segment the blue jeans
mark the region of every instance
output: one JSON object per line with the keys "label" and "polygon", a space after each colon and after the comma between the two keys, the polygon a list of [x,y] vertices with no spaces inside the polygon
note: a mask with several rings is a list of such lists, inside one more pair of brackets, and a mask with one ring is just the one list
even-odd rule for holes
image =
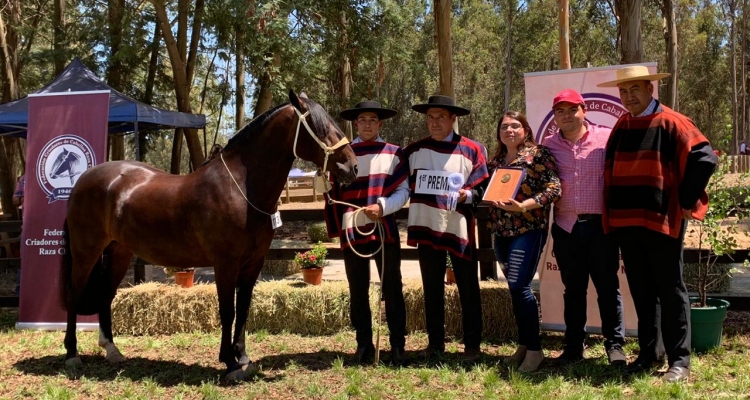
{"label": "blue jeans", "polygon": [[501,264],[503,273],[507,279],[511,295],[513,310],[518,330],[518,342],[532,351],[541,351],[540,336],[539,309],[537,301],[531,289],[531,283],[536,272],[538,263],[547,237],[546,230],[539,229],[530,231],[518,236],[510,237],[494,236],[494,249],[496,258]]}

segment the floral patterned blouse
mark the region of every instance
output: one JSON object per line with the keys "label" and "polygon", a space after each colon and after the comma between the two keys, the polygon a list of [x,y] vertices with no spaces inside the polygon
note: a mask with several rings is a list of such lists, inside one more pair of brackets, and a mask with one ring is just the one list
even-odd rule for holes
{"label": "floral patterned blouse", "polygon": [[515,198],[518,203],[530,198],[543,207],[527,211],[526,213],[506,211],[490,205],[490,217],[488,221],[489,227],[495,234],[507,237],[521,235],[531,230],[548,228],[550,206],[561,197],[561,184],[558,176],[555,158],[545,146],[538,145],[521,148],[516,158],[508,164],[504,164],[504,160],[495,158],[488,161],[487,165],[490,175],[499,167],[525,168],[527,173]]}

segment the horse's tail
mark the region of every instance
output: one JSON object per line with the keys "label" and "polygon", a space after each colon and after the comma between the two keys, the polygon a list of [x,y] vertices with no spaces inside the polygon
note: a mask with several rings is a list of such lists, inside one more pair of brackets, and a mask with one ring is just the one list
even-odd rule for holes
{"label": "horse's tail", "polygon": [[103,272],[106,270],[102,258],[109,260],[108,266],[111,271],[111,253],[105,250],[106,257],[98,257],[96,263],[93,268],[88,277],[83,293],[77,293],[73,291],[73,264],[70,241],[70,233],[66,219],[63,226],[64,252],[62,259],[60,273],[60,303],[64,310],[75,310],[76,314],[81,315],[92,315],[98,313],[100,305],[104,302],[107,290],[110,283],[107,278],[112,275]]}

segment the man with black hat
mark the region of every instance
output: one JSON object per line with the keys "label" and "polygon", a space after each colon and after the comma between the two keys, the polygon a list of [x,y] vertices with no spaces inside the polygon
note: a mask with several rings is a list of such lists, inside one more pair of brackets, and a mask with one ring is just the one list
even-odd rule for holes
{"label": "man with black hat", "polygon": [[604,151],[611,129],[589,123],[586,119],[586,104],[582,95],[574,89],[567,89],[558,93],[553,99],[552,110],[559,131],[545,138],[543,143],[556,158],[563,195],[554,205],[554,223],[551,228],[553,247],[562,282],[565,288],[563,297],[564,305],[565,339],[564,351],[557,359],[559,364],[567,364],[583,360],[587,315],[587,292],[590,278],[596,290],[602,333],[609,363],[614,366],[624,366],[627,360],[623,350],[625,330],[624,325],[622,299],[619,288],[619,250],[613,236],[604,234],[602,224]]}
{"label": "man with black hat", "polygon": [[[336,203],[325,207],[325,216],[329,237],[339,237],[344,259],[350,294],[350,320],[356,331],[357,348],[355,356],[357,362],[364,363],[371,361],[375,351],[372,339],[372,321],[369,300],[370,274],[370,256],[374,258],[382,284],[382,295],[385,302],[386,319],[389,326],[392,363],[403,365],[406,327],[406,314],[402,286],[400,240],[394,213],[403,207],[409,197],[407,159],[399,146],[385,142],[379,135],[384,120],[395,116],[398,111],[382,107],[377,101],[359,102],[354,108],[342,111],[340,115],[344,120],[353,121],[358,137],[350,144],[357,157],[359,167],[357,179],[346,187],[334,182],[330,195],[334,199],[357,207]],[[381,223],[382,231],[375,228],[375,220]]]}
{"label": "man with black hat", "polygon": [[629,66],[616,70],[616,80],[600,83],[598,87],[618,87],[621,101],[628,112],[622,115],[613,128],[605,152],[603,225],[605,232],[613,232],[619,244],[638,320],[638,339],[640,352],[636,360],[627,367],[626,373],[631,374],[650,370],[658,364],[657,344],[659,335],[657,324],[661,323],[661,334],[670,367],[662,378],[669,383],[688,380],[691,354],[690,337],[690,307],[687,290],[683,280],[683,242],[687,220],[703,219],[708,209],[708,198],[705,189],[717,163],[717,158],[708,141],[691,119],[663,105],[653,97],[654,86],[651,82],[667,77],[669,73],[651,74],[645,66]]}
{"label": "man with black hat", "polygon": [[429,136],[408,146],[405,150],[409,162],[411,195],[408,222],[408,245],[417,246],[425,300],[425,319],[429,343],[424,355],[430,358],[442,355],[444,351],[444,278],[448,256],[451,261],[461,302],[465,361],[472,361],[481,357],[482,310],[479,288],[475,240],[475,222],[473,205],[481,200],[478,185],[487,178],[486,153],[484,146],[453,131],[453,126],[458,116],[468,115],[470,110],[457,106],[451,97],[438,95],[430,97],[427,103],[411,106],[414,111],[425,114]]}

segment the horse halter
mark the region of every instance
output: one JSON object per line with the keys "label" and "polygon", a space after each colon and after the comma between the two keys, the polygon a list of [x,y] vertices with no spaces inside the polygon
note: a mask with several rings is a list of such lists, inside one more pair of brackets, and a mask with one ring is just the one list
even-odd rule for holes
{"label": "horse halter", "polygon": [[[337,149],[349,143],[348,139],[345,137],[340,140],[334,145],[329,147],[322,141],[318,138],[309,126],[305,118],[310,114],[309,110],[302,114],[295,106],[293,108],[298,116],[298,121],[293,148],[293,152],[296,158],[299,158],[296,152],[296,148],[301,125],[304,125],[307,131],[323,150],[325,154],[323,167],[322,168],[322,173],[325,173],[329,156],[335,153]],[[330,183],[326,180],[327,184],[326,187],[327,191],[330,190]]]}

